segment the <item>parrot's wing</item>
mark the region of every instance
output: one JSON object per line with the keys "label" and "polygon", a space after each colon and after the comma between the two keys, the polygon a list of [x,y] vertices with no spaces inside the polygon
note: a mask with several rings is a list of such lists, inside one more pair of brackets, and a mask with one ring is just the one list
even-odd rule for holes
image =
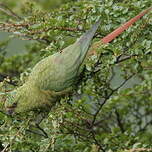
{"label": "parrot's wing", "polygon": [[35,82],[37,86],[38,86],[43,90],[48,90],[61,91],[72,86],[76,81],[77,80],[75,80],[78,75],[79,68],[81,65],[86,55],[89,48],[89,46],[94,35],[100,23],[100,21],[99,21],[94,24],[90,30],[89,30],[84,34],[73,44],[62,50],[61,53],[58,52],[40,61],[34,68],[32,72],[30,77],[31,81]]}
{"label": "parrot's wing", "polygon": [[[33,69],[29,77],[28,81],[29,81],[42,90],[49,91],[47,90],[57,91],[61,91],[65,89],[70,87],[73,83],[74,82],[78,72],[79,66],[77,63],[77,61],[72,60],[73,56],[68,58],[61,53],[62,54],[57,53],[53,55],[46,58],[42,60],[38,63],[36,65]],[[65,49],[68,49],[73,48],[73,45],[72,45]],[[79,50],[79,47],[75,48]],[[79,53],[76,55],[79,56]]]}

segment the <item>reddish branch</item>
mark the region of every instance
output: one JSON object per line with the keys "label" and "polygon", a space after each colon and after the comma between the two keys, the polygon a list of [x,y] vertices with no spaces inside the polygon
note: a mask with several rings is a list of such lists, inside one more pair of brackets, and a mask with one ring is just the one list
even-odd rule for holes
{"label": "reddish branch", "polygon": [[[50,27],[48,28],[42,30],[44,31],[40,30],[42,31],[38,31],[38,33],[36,32],[33,33],[37,34],[42,32],[46,32],[50,30],[57,30],[66,31],[70,31],[74,32],[83,31],[84,33],[84,30],[82,29],[77,28],[65,27]],[[0,23],[0,28],[4,28],[4,30],[8,28],[14,28],[14,27],[18,29],[26,28],[29,29],[27,28],[33,25],[31,24],[20,24],[6,23]]]}

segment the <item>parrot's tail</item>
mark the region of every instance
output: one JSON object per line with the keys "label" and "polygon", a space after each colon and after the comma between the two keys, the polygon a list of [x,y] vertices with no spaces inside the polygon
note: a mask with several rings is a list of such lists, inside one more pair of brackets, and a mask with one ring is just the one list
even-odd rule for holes
{"label": "parrot's tail", "polygon": [[91,41],[97,30],[99,26],[101,21],[100,22],[100,18],[92,27],[92,28],[85,33],[78,39],[76,43],[79,43],[80,48],[81,52],[80,59],[82,63],[88,51]]}

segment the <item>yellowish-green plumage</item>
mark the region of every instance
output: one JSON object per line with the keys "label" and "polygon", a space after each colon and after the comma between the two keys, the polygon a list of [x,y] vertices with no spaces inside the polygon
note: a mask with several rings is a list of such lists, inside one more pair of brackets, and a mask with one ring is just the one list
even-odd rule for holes
{"label": "yellowish-green plumage", "polygon": [[51,109],[51,108],[55,103],[61,99],[61,97],[69,93],[76,82],[76,80],[80,73],[80,67],[82,64],[85,58],[89,48],[89,46],[94,35],[100,23],[100,20],[93,25],[91,29],[84,34],[73,44],[62,50],[61,53],[59,52],[45,58],[36,64],[31,73],[26,83],[22,86],[11,92],[10,93],[6,102],[6,108],[8,108],[12,113],[12,110],[18,113],[35,109]]}

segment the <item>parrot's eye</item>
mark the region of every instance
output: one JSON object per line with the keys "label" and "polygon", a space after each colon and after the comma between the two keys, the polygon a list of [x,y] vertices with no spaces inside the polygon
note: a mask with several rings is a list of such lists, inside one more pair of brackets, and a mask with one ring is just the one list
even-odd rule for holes
{"label": "parrot's eye", "polygon": [[11,106],[7,106],[7,108],[15,108],[17,105],[17,103],[13,103]]}

